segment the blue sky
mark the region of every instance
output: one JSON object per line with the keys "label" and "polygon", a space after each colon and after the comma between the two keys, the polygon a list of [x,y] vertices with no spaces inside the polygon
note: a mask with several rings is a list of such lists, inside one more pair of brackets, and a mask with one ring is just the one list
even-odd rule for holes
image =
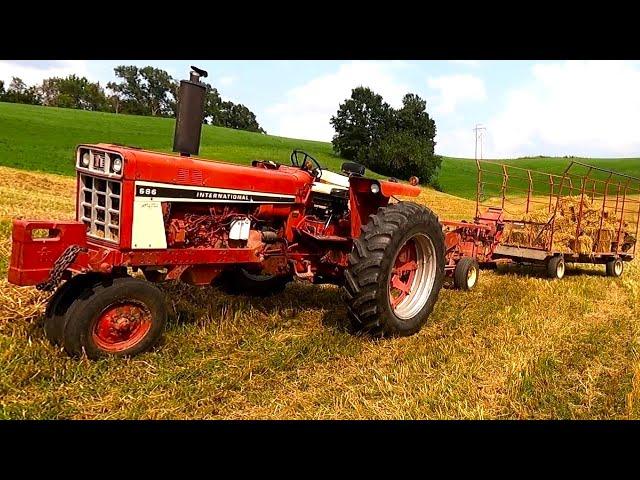
{"label": "blue sky", "polygon": [[247,105],[257,116],[259,123],[272,135],[330,141],[333,132],[328,120],[355,86],[364,85],[379,93],[393,106],[399,106],[403,95],[409,91],[427,99],[427,109],[435,120],[438,130],[436,151],[442,155],[474,157],[474,126],[479,123],[487,127],[482,147],[484,158],[503,158],[530,155],[572,155],[598,157],[640,156],[640,61],[281,61],[161,61],[157,60],[73,61],[33,61],[0,61],[0,79],[8,83],[12,75],[18,75],[30,85],[47,77],[74,73],[105,84],[114,79],[113,68],[121,64],[150,65],[167,70],[175,79],[185,78],[192,63],[209,71],[208,82],[217,87],[223,98]]}

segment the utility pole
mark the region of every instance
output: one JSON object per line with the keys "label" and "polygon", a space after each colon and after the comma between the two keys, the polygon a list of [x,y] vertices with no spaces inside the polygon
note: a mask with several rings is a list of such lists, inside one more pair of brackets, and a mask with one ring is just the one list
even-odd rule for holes
{"label": "utility pole", "polygon": [[480,139],[481,157],[482,160],[482,145],[483,131],[487,131],[485,127],[479,124],[476,124],[475,128],[473,129],[475,133],[475,153],[474,157],[476,161],[478,158],[478,139]]}

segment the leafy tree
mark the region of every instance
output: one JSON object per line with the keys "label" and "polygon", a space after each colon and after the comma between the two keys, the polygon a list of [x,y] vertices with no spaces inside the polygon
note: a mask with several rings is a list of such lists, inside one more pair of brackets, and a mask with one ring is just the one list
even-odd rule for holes
{"label": "leafy tree", "polygon": [[141,115],[147,115],[151,114],[151,110],[148,104],[148,96],[138,67],[122,65],[114,68],[115,75],[122,80],[120,83],[110,82],[106,85],[118,98],[119,107],[121,112],[125,113]]}
{"label": "leafy tree", "polygon": [[172,117],[177,117],[177,111],[179,95],[179,91],[180,83],[172,79],[171,90],[171,95],[167,102],[169,109],[168,115]]}
{"label": "leafy tree", "polygon": [[417,174],[423,183],[434,183],[441,163],[441,158],[434,154],[435,144],[436,126],[426,110],[426,102],[418,96],[410,93],[404,96],[402,108],[395,110],[384,102],[381,96],[367,88],[359,87],[352,91],[351,98],[341,104],[337,114],[330,120],[336,131],[333,141],[334,150],[343,157],[354,160],[380,173],[405,179]]}
{"label": "leafy tree", "polygon": [[117,114],[120,113],[120,105],[121,101],[119,96],[117,94],[107,95],[108,110],[113,112]]}
{"label": "leafy tree", "polygon": [[208,84],[205,84],[207,88],[205,100],[204,113],[204,124],[208,123],[219,126],[223,125],[222,106],[222,100],[217,89]]}
{"label": "leafy tree", "polygon": [[12,80],[4,96],[4,101],[13,103],[34,104],[38,105],[41,104],[41,98],[38,90],[35,86],[27,87],[23,80],[18,77],[12,77]]}
{"label": "leafy tree", "polygon": [[70,75],[65,78],[59,78],[55,77],[44,80],[40,89],[42,96],[43,105],[88,110],[107,110],[108,106],[108,102],[103,89],[98,83],[93,83],[89,81],[84,77],[80,78],[74,75]]}
{"label": "leafy tree", "polygon": [[115,111],[132,114],[159,116],[176,116],[178,89],[179,84],[164,70],[148,66],[142,68],[120,65],[113,70],[121,82],[109,82],[106,87],[113,92],[109,102]]}
{"label": "leafy tree", "polygon": [[394,132],[400,132],[416,139],[412,142],[400,135],[392,136],[386,144],[387,149],[394,144],[398,149],[396,159],[404,159],[404,167],[397,165],[399,174],[406,178],[414,174],[418,176],[423,183],[430,183],[434,185],[442,161],[441,157],[435,155],[435,145],[436,127],[435,122],[426,111],[426,101],[414,94],[410,93],[403,96],[403,106],[395,112],[395,125]]}
{"label": "leafy tree", "polygon": [[374,93],[371,89],[364,87],[357,87],[352,90],[351,97],[341,104],[336,115],[332,117],[330,121],[336,132],[332,142],[335,151],[345,158],[365,163],[373,145],[379,141],[390,127],[393,119],[393,113],[391,108],[380,95]]}
{"label": "leafy tree", "polygon": [[266,133],[260,126],[254,113],[250,111],[247,107],[241,104],[235,104],[230,101],[223,101],[217,89],[206,83],[207,88],[204,111],[205,123],[209,123],[213,125],[262,133]]}
{"label": "leafy tree", "polygon": [[242,104],[235,104],[232,102],[226,101],[222,103],[222,125],[226,127],[261,133],[266,133],[257,122],[255,114]]}
{"label": "leafy tree", "polygon": [[175,81],[166,71],[148,66],[140,69],[140,76],[144,83],[143,89],[148,108],[152,116],[162,115],[167,116],[173,114],[173,107],[172,102],[176,101],[172,97],[172,93]]}
{"label": "leafy tree", "polygon": [[[4,83],[0,81],[0,101],[41,104],[59,107],[90,110],[100,110],[139,115],[168,116],[175,117],[177,113],[179,85],[166,71],[149,66],[141,68],[134,66],[121,65],[113,69],[119,82],[107,82],[108,96],[98,82],[90,82],[87,78],[70,75],[65,78],[52,77],[44,80],[39,87],[28,87],[21,79],[14,77],[7,91],[4,90]],[[211,85],[207,85],[204,123],[255,132],[266,133],[260,126],[254,113],[244,105],[222,100],[219,91]]]}
{"label": "leafy tree", "polygon": [[386,135],[373,149],[368,166],[380,174],[406,179],[414,175],[419,177],[422,183],[430,183],[436,178],[441,162],[441,157],[433,155],[433,142],[427,138],[418,136],[409,131],[395,130]]}
{"label": "leafy tree", "polygon": [[88,82],[85,87],[83,101],[86,108],[91,110],[102,111],[108,110],[108,101],[104,90],[99,83]]}
{"label": "leafy tree", "polygon": [[426,101],[414,94],[410,93],[403,96],[403,107],[396,111],[396,129],[400,130],[413,132],[416,136],[422,136],[432,140],[435,138],[436,132],[435,122],[426,111]]}

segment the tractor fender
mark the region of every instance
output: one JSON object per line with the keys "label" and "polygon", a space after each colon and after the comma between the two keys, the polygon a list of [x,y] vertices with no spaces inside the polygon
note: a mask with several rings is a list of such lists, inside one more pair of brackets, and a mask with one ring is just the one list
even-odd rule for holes
{"label": "tractor fender", "polygon": [[389,197],[397,195],[404,196],[408,196],[417,197],[421,192],[421,188],[417,186],[409,185],[395,182],[383,181],[379,181],[381,192],[384,196]]}
{"label": "tractor fender", "polygon": [[375,214],[379,208],[387,206],[391,197],[395,195],[408,196],[418,196],[421,191],[419,187],[400,183],[361,177],[352,176],[349,178],[350,186],[349,190],[351,221],[351,234],[352,238],[359,238],[361,231],[361,226],[367,223],[369,215]]}

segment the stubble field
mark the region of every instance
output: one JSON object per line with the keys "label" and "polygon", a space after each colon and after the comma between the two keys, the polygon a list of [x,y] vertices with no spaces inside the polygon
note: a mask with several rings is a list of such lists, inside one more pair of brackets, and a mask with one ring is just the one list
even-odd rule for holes
{"label": "stubble field", "polygon": [[[562,282],[549,281],[537,270],[509,269],[483,273],[476,290],[466,293],[444,288],[426,326],[414,337],[376,341],[349,335],[342,327],[346,313],[337,288],[291,284],[284,293],[266,300],[228,296],[215,289],[175,285],[164,286],[172,315],[162,344],[153,351],[128,360],[112,359],[97,361],[71,359],[45,341],[41,324],[46,296],[30,288],[15,287],[6,282],[7,261],[10,253],[10,218],[17,217],[71,219],[75,184],[72,178],[0,167],[0,418],[191,418],[261,419],[280,418],[394,419],[401,418],[640,418],[640,368],[639,355],[640,271],[637,260],[629,264],[620,280],[604,277],[603,268],[571,268]],[[418,200],[448,219],[472,218],[474,202],[426,189]]]}

